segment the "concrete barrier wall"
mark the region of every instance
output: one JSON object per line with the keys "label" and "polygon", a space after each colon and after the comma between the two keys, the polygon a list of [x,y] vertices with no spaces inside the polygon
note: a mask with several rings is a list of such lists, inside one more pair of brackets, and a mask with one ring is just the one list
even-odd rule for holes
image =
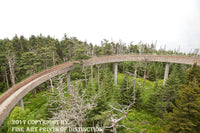
{"label": "concrete barrier wall", "polygon": [[[21,82],[17,84],[2,95],[1,94],[0,101],[0,125],[2,124],[5,119],[9,114],[9,113],[12,109],[18,102],[20,100],[29,92],[36,87],[41,84],[53,77],[71,70],[75,68],[74,67],[73,63],[81,63],[78,61],[74,62],[72,62],[66,63],[56,66],[44,71],[32,76]],[[97,57],[82,61],[83,65],[84,66],[88,66],[100,64],[109,63],[119,62],[130,61],[135,61],[164,62],[176,63],[187,64],[193,65],[196,62],[199,67],[200,65],[200,58],[190,57],[169,56],[155,55],[119,55],[117,56],[111,56]]]}

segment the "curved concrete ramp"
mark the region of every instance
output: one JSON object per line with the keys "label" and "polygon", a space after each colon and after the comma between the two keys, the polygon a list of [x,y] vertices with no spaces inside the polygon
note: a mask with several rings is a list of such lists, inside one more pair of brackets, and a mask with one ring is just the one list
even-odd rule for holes
{"label": "curved concrete ramp", "polygon": [[[9,113],[12,109],[18,102],[20,100],[30,91],[39,85],[43,83],[51,78],[60,74],[65,73],[73,69],[74,68],[74,64],[72,63],[81,63],[78,61],[74,62],[70,62],[59,65],[43,71],[28,78],[17,84],[0,96],[0,125],[2,124],[5,119],[9,114]],[[166,62],[175,63],[188,64],[192,65],[196,62],[199,67],[200,65],[200,58],[190,57],[169,56],[155,55],[120,55],[116,56],[111,56],[97,57],[82,61],[83,66],[89,66],[99,64],[116,62],[133,61],[147,61],[152,62],[150,61],[159,62]]]}

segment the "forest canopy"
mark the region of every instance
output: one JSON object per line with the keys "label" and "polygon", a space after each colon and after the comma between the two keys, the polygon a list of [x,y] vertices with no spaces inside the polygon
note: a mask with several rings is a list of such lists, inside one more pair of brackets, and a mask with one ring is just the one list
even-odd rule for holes
{"label": "forest canopy", "polygon": [[[168,80],[163,84],[164,75],[166,64],[165,62],[147,62],[122,62],[118,64],[117,84],[114,83],[114,63],[105,64],[88,67],[81,67],[78,65],[70,72],[71,82],[71,91],[68,90],[66,74],[59,75],[40,85],[27,94],[23,99],[25,110],[16,106],[4,122],[0,129],[0,132],[14,132],[11,127],[30,127],[26,124],[22,125],[13,125],[13,120],[51,120],[64,119],[68,121],[66,126],[71,127],[102,127],[105,132],[133,133],[148,132],[178,132],[197,133],[200,129],[200,67],[196,64],[190,65],[170,63]],[[156,49],[156,44],[145,44],[141,42],[137,44],[126,44],[121,41],[117,42],[113,42],[105,39],[101,41],[101,44],[96,45],[78,40],[76,37],[69,37],[65,34],[62,40],[55,39],[49,36],[46,37],[41,35],[37,36],[32,35],[28,39],[22,36],[18,37],[17,35],[11,39],[0,39],[0,94],[2,94],[16,84],[28,77],[56,65],[72,61],[88,59],[93,57],[111,55],[141,54],[181,56],[200,57],[198,49],[193,53],[182,53],[179,51],[168,51],[165,49]],[[42,125],[35,125],[35,127],[42,127]]]}

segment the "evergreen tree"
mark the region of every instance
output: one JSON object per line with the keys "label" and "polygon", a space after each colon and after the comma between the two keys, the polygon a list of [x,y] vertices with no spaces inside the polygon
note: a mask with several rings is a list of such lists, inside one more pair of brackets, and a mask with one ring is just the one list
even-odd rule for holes
{"label": "evergreen tree", "polygon": [[103,55],[103,52],[102,47],[96,45],[95,44],[94,49],[95,56],[99,56]]}
{"label": "evergreen tree", "polygon": [[[149,100],[149,104],[145,107],[149,108],[147,109],[156,113],[155,114],[161,117],[162,117],[162,114],[167,111],[167,112],[171,112],[173,108],[173,105],[175,101],[175,99],[178,95],[177,91],[179,90],[179,86],[180,86],[182,82],[181,80],[182,78],[179,73],[181,73],[181,69],[179,72],[180,66],[179,65],[175,66],[166,83],[166,85],[159,88],[154,92]],[[152,107],[152,109],[148,109]],[[154,108],[154,112],[153,110]]]}
{"label": "evergreen tree", "polygon": [[64,62],[69,61],[71,61],[71,59],[74,55],[74,51],[76,48],[76,44],[77,44],[79,43],[75,41],[79,41],[75,38],[68,38],[66,34],[65,34],[63,39],[60,44],[61,44],[60,48],[62,49],[62,54],[61,54],[63,57],[63,59],[62,59]]}
{"label": "evergreen tree", "polygon": [[8,40],[5,42],[4,54],[7,60],[10,73],[10,77],[12,86],[16,85],[15,84],[16,75],[15,74],[15,69],[16,59],[15,48],[13,46],[12,42]]}
{"label": "evergreen tree", "polygon": [[148,80],[153,81],[155,81],[157,77],[156,69],[155,64],[154,62],[152,66],[151,64],[150,66],[147,73],[148,76]]}
{"label": "evergreen tree", "polygon": [[139,53],[139,49],[137,45],[135,45],[131,44],[129,47],[130,53],[133,53],[138,54]]}
{"label": "evergreen tree", "polygon": [[87,59],[90,57],[86,55],[87,51],[86,47],[85,47],[82,43],[78,45],[74,52],[74,56],[73,59],[76,60]]}
{"label": "evergreen tree", "polygon": [[174,107],[173,112],[167,113],[167,111],[164,115],[164,119],[163,126],[165,131],[170,132],[190,133],[198,133],[200,130],[200,89],[195,82],[195,81],[191,82],[189,84],[182,87],[178,98],[176,99]]}
{"label": "evergreen tree", "polygon": [[199,71],[197,68],[196,62],[191,69],[190,68],[186,76],[186,84],[183,86],[182,86],[178,96],[175,101],[173,112],[169,113],[166,112],[164,115],[164,130],[170,132],[197,133],[200,131],[200,86],[199,88],[197,77],[199,77]]}
{"label": "evergreen tree", "polygon": [[145,110],[146,110],[154,114],[158,115],[160,111],[160,107],[159,107],[156,105],[158,101],[159,97],[160,90],[158,89],[162,88],[158,85],[158,83],[157,81],[153,87],[154,89],[153,88],[153,92],[154,93],[150,94],[150,97],[148,101],[144,106],[145,106]]}
{"label": "evergreen tree", "polygon": [[133,90],[129,87],[132,85],[129,81],[128,79],[128,75],[125,75],[125,76],[122,83],[121,82],[120,89],[120,96],[119,103],[123,105],[129,105],[133,100],[132,101]]}
{"label": "evergreen tree", "polygon": [[188,84],[193,81],[194,81],[195,78],[198,85],[200,85],[200,70],[199,65],[198,67],[196,63],[195,63],[192,68],[188,69],[186,76],[186,82],[184,83]]}
{"label": "evergreen tree", "polygon": [[20,35],[20,48],[21,50],[19,51],[27,52],[30,46],[28,44],[28,40],[25,38],[24,38],[23,34],[21,37]]}
{"label": "evergreen tree", "polygon": [[112,45],[110,44],[108,40],[104,39],[101,43],[103,50],[103,55],[112,55]]}
{"label": "evergreen tree", "polygon": [[30,51],[31,52],[24,52],[22,55],[21,59],[19,63],[20,69],[20,71],[25,71],[26,73],[24,74],[29,75],[31,75],[35,73],[36,71],[37,73],[37,66],[38,66],[42,63],[40,62],[39,61],[39,60],[36,54],[35,53]]}

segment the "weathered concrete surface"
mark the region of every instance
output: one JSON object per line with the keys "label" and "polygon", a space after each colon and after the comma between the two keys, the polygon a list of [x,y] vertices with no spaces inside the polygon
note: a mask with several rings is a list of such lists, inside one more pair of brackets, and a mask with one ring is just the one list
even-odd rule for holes
{"label": "weathered concrete surface", "polygon": [[[36,78],[29,82],[25,84],[13,93],[7,98],[0,103],[0,125],[2,124],[4,120],[9,114],[9,113],[12,109],[19,101],[20,100],[30,91],[39,85],[43,83],[51,78],[63,73],[64,73],[74,68],[73,63],[68,63],[59,67],[53,71],[50,72],[40,76],[41,77]],[[6,92],[0,97],[0,99],[1,99]],[[9,90],[15,89],[14,88],[15,86],[10,89]],[[23,81],[19,83],[23,83],[25,81]],[[31,78],[30,76],[28,79]],[[67,67],[64,67],[65,66]]]}
{"label": "weathered concrete surface", "polygon": [[163,86],[165,85],[166,81],[168,78],[169,73],[169,69],[170,63],[167,62],[166,64],[165,71],[164,75]]}
{"label": "weathered concrete surface", "polygon": [[18,103],[19,105],[22,109],[23,111],[24,109],[23,99],[21,99],[21,101],[20,99]]}
{"label": "weathered concrete surface", "polygon": [[200,65],[200,58],[194,57],[187,57],[175,56],[171,56],[155,55],[120,55],[116,56],[108,56],[92,58],[88,60],[85,61],[85,66],[89,66],[93,64],[93,65],[107,63],[121,62],[128,61],[145,61],[145,60],[149,62],[153,61],[154,62],[166,62],[173,63],[188,64],[193,65],[196,61],[198,66]]}
{"label": "weathered concrete surface", "polygon": [[[74,67],[73,62],[69,62],[69,63],[62,64],[43,71],[37,74],[32,76],[21,82],[17,84],[13,87],[3,94],[1,95],[0,100],[0,125],[2,124],[4,120],[12,109],[17,103],[20,100],[30,91],[39,85],[43,83],[51,78],[60,74],[65,73],[73,69]],[[116,56],[108,56],[92,58],[88,60],[83,61],[83,66],[89,66],[94,65],[114,62],[135,61],[145,61],[166,62],[174,63],[189,64],[191,65],[197,62],[197,65],[200,66],[200,58],[186,57],[171,56],[151,55],[120,55]],[[77,60],[76,63],[78,63]]]}

